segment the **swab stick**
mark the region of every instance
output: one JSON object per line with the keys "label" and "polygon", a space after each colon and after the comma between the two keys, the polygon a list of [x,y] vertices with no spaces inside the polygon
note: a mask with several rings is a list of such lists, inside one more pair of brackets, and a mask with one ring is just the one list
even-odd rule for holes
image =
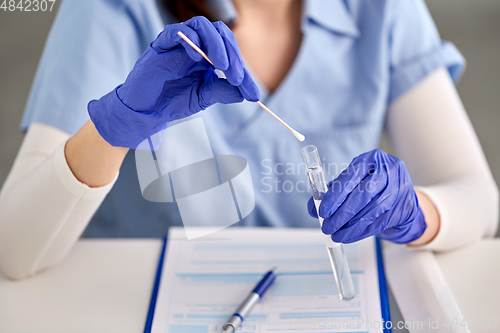
{"label": "swab stick", "polygon": [[[304,141],[305,140],[305,136],[292,128],[266,106],[260,101],[255,102],[271,115],[283,125],[292,132],[295,137],[300,141]],[[202,56],[213,66],[212,62],[204,52],[186,36],[180,31],[177,34]]]}

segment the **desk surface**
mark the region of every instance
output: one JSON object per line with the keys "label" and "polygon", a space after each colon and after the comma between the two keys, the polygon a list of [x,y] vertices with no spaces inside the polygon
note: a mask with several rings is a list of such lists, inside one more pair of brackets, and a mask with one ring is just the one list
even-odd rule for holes
{"label": "desk surface", "polygon": [[[443,274],[465,319],[474,319],[473,326],[479,326],[478,320],[486,324],[489,318],[493,326],[494,318],[498,320],[496,323],[496,327],[493,331],[500,332],[500,239],[494,239],[484,240],[467,247],[452,252],[437,254],[435,256]],[[477,331],[481,332],[486,329],[471,329],[472,332]]]}
{"label": "desk surface", "polygon": [[143,332],[161,246],[161,240],[83,240],[78,242],[66,260],[58,266],[41,273],[34,278],[16,282],[9,281],[0,272],[0,332],[37,332],[42,333],[119,332]]}
{"label": "desk surface", "polygon": [[[142,332],[144,326],[161,244],[161,240],[83,240],[78,243],[64,262],[56,267],[41,273],[34,278],[18,282],[9,281],[0,272],[0,332],[73,332],[112,333]],[[494,263],[500,262],[500,240],[487,240],[458,251],[437,255],[436,258],[465,318],[500,318],[500,265]],[[496,328],[500,331],[500,322]]]}

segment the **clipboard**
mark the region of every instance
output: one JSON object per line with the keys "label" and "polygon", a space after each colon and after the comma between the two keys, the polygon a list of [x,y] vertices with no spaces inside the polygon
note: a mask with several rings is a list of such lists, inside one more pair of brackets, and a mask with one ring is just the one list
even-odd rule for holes
{"label": "clipboard", "polygon": [[[383,257],[381,243],[379,238],[375,238],[379,285],[382,317],[384,323],[390,321],[390,313],[388,296]],[[164,236],[163,243],[159,259],[155,280],[153,287],[150,303],[145,325],[144,333],[150,333],[152,328],[158,293],[162,273],[167,241],[167,236]],[[385,333],[391,333],[391,329],[384,326],[383,331]]]}

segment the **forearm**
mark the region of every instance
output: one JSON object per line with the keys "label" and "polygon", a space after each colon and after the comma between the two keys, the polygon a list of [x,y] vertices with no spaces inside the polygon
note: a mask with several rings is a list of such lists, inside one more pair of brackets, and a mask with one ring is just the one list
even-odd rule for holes
{"label": "forearm", "polygon": [[81,182],[91,187],[98,187],[110,183],[115,177],[128,151],[128,148],[118,147],[113,147],[100,136],[93,123],[89,120],[74,136],[69,139],[65,147],[65,153],[68,165],[76,178]]}
{"label": "forearm", "polygon": [[445,250],[461,246],[494,234],[498,223],[498,191],[477,138],[454,86],[446,70],[442,68],[432,73],[414,88],[391,104],[387,117],[387,127],[396,155],[404,161],[416,188],[429,230],[419,239],[412,244],[435,250]]}
{"label": "forearm", "polygon": [[50,126],[34,123],[30,127],[11,171],[0,193],[0,267],[9,278],[18,279],[27,277],[55,264],[63,259],[77,240],[113,185],[117,175],[116,171],[111,179],[104,187],[90,188],[75,178],[67,163],[64,150],[69,134]]}

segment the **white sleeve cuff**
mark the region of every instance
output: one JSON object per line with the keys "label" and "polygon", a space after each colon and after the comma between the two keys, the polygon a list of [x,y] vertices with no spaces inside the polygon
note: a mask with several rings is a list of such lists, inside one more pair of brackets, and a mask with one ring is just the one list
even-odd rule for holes
{"label": "white sleeve cuff", "polygon": [[432,186],[418,187],[414,187],[426,195],[434,204],[438,212],[440,219],[440,226],[437,234],[433,240],[427,244],[420,246],[410,247],[416,249],[421,249],[439,251],[444,251],[453,249],[473,242],[478,241],[484,237],[492,237],[496,230],[494,221],[498,221],[498,210],[489,208],[496,204],[497,198],[494,191],[488,191],[488,180],[477,177],[462,177],[446,183],[437,184]]}

